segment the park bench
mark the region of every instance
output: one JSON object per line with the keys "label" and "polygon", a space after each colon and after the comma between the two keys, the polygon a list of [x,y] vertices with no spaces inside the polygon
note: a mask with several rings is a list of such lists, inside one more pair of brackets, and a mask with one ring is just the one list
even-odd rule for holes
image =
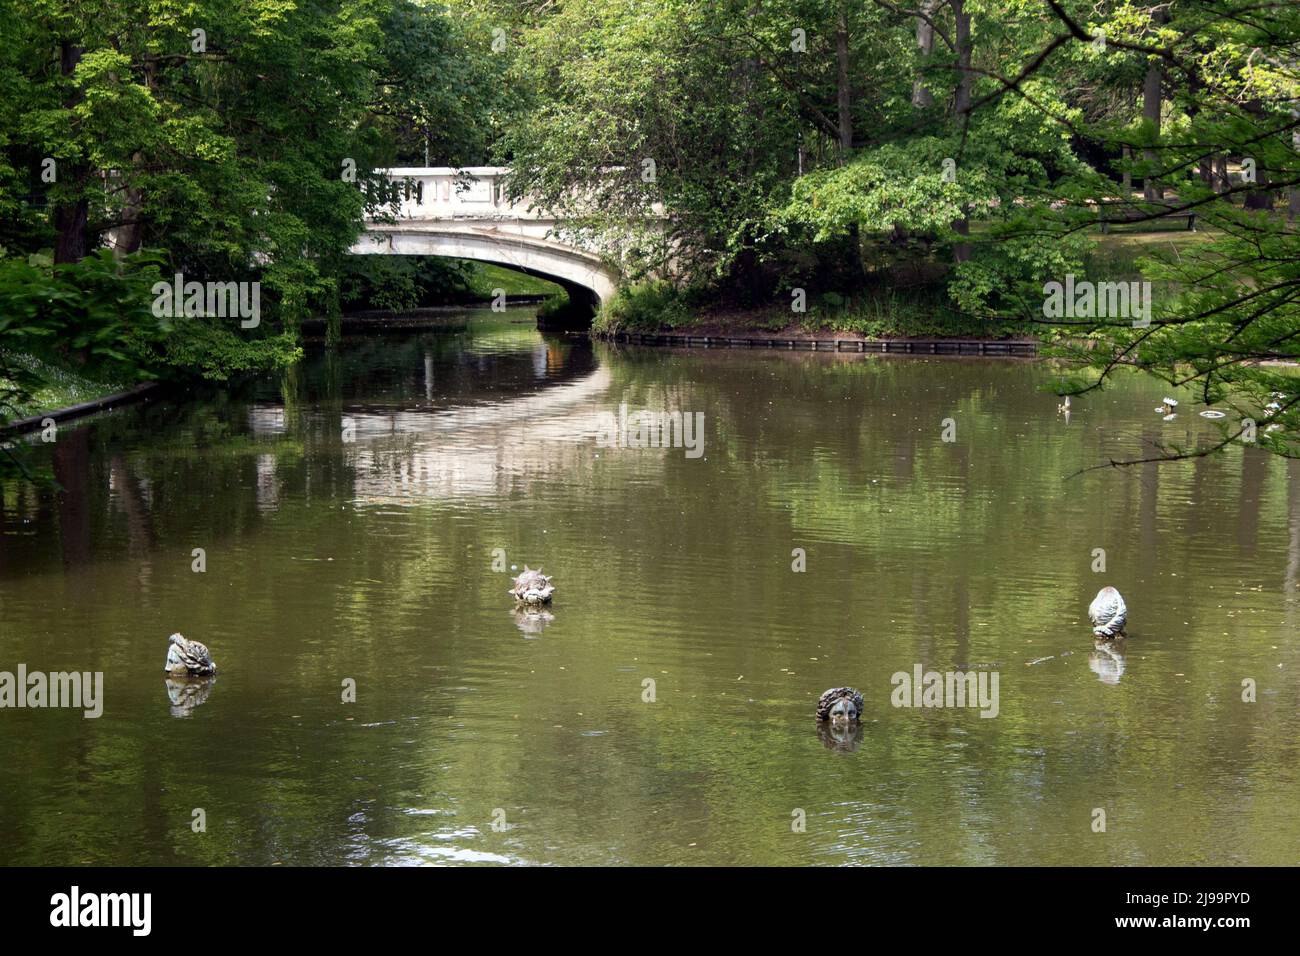
{"label": "park bench", "polygon": [[1195,231],[1195,211],[1171,211],[1163,213],[1146,212],[1130,203],[1120,202],[1103,202],[1098,204],[1101,229],[1103,234],[1109,233],[1111,224],[1122,224],[1138,222],[1151,223],[1156,229],[1161,228],[1160,224],[1165,221],[1173,221],[1186,220],[1188,231]]}

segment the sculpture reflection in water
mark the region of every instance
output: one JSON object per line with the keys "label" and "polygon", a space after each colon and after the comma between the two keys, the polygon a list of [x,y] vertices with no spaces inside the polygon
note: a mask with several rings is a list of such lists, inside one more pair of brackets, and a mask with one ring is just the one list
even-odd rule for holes
{"label": "sculpture reflection in water", "polygon": [[512,612],[517,628],[529,639],[537,637],[555,620],[555,616],[550,612],[540,608],[528,606],[520,606]]}
{"label": "sculpture reflection in water", "polygon": [[841,724],[837,725],[827,721],[817,721],[817,733],[820,740],[827,749],[839,752],[850,753],[857,750],[864,737],[865,731],[864,725],[856,721],[847,725]]}
{"label": "sculpture reflection in water", "polygon": [[1101,682],[1112,685],[1118,685],[1126,669],[1125,657],[1126,639],[1122,638],[1111,639],[1095,639],[1094,644],[1094,651],[1089,654],[1089,666]]}
{"label": "sculpture reflection in water", "polygon": [[175,717],[190,717],[194,709],[206,702],[218,678],[214,676],[202,678],[166,677],[165,681],[166,689],[170,704],[170,714]]}

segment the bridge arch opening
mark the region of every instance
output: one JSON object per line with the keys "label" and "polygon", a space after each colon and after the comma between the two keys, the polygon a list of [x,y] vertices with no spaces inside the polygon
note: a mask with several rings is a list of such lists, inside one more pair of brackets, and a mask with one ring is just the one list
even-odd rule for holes
{"label": "bridge arch opening", "polygon": [[512,236],[466,234],[459,231],[402,230],[392,226],[374,226],[353,246],[352,253],[362,255],[430,256],[442,258],[471,260],[495,265],[554,283],[568,295],[568,308],[548,310],[547,325],[565,328],[587,328],[603,300],[615,292],[615,281],[601,267],[599,260],[587,253]]}

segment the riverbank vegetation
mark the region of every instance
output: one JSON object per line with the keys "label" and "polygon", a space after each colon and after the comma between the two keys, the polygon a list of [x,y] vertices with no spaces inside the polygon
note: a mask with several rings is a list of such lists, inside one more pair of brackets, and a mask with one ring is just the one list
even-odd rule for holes
{"label": "riverbank vegetation", "polygon": [[[0,14],[0,357],[0,418],[30,406],[48,377],[41,369],[90,378],[197,377],[219,380],[238,372],[281,368],[298,359],[298,325],[306,316],[339,314],[341,287],[358,276],[347,255],[366,215],[390,210],[374,168],[424,163],[427,154],[452,165],[484,162],[511,93],[501,74],[505,64],[471,34],[471,19],[410,0],[347,0],[325,6],[258,0],[233,5],[219,0],[198,0],[179,6],[153,0],[3,1]],[[203,315],[154,316],[152,283],[178,275],[203,282],[259,283],[260,313],[256,326]],[[87,260],[117,279],[89,288],[80,279]]]}
{"label": "riverbank vegetation", "polygon": [[[1061,386],[1075,392],[1102,387],[1118,366],[1138,366],[1174,385],[1195,385],[1203,404],[1230,406],[1222,443],[1264,427],[1261,445],[1294,456],[1298,401],[1272,363],[1300,358],[1300,252],[1299,11],[1293,4],[1020,2],[990,6],[969,0],[930,0],[908,6],[885,2],[664,3],[653,13],[631,0],[569,0],[547,18],[524,23],[517,76],[542,106],[506,132],[518,191],[567,210],[633,281],[671,275],[674,289],[643,285],[607,305],[596,326],[605,330],[651,326],[657,309],[669,324],[697,322],[699,297],[752,323],[859,330],[872,335],[981,329],[994,337],[1036,328],[1080,371]],[[1047,313],[1048,283],[1075,283],[1150,282],[1144,308]],[[897,301],[928,302],[944,302],[915,324]],[[1152,228],[1189,230],[1173,242],[1151,242]],[[1154,450],[1161,457],[1200,453],[1210,448]],[[1097,242],[1100,217],[1118,222]],[[630,240],[627,222],[644,224]]]}
{"label": "riverbank vegetation", "polygon": [[[1300,359],[1300,8],[1289,2],[1016,0],[993,5],[977,0],[660,0],[446,0],[346,0],[327,6],[197,0],[181,8],[154,0],[35,0],[18,16],[12,0],[0,3],[0,248],[7,263],[46,255],[51,277],[107,245],[124,277],[135,268],[261,285],[263,321],[254,330],[200,315],[161,322],[134,309],[120,359],[136,365],[127,375],[220,376],[294,362],[302,319],[362,306],[395,308],[474,295],[476,271],[462,264],[347,256],[364,218],[393,212],[374,169],[398,165],[509,165],[511,191],[563,217],[565,236],[596,250],[621,271],[626,286],[597,316],[596,331],[693,326],[818,329],[867,335],[1043,336],[1076,371],[1062,390],[1100,389],[1117,367],[1136,366],[1230,410],[1221,441],[1238,440],[1256,422],[1262,447],[1300,455],[1300,400],[1275,363]],[[1048,285],[1150,282],[1145,306],[1049,314]],[[78,372],[95,350],[0,337],[0,348]],[[118,335],[115,323],[89,308],[86,335]],[[0,370],[15,397],[35,384]],[[41,305],[20,320],[48,326]],[[1155,450],[1162,458],[1210,448]]]}

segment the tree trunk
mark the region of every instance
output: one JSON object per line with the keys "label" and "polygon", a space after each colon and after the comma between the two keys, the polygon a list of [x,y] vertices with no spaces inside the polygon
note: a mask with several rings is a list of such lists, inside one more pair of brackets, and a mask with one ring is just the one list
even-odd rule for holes
{"label": "tree trunk", "polygon": [[852,147],[853,130],[852,125],[848,22],[847,17],[847,6],[845,0],[841,0],[839,7],[836,36],[836,49],[838,65],[837,95],[839,148],[842,162],[845,155]]}
{"label": "tree trunk", "polygon": [[[934,43],[934,30],[930,21],[922,17],[918,17],[916,23],[916,38],[918,50],[923,61],[933,54]],[[914,81],[912,99],[913,107],[926,108],[933,106],[933,95],[919,74]],[[919,12],[927,17],[933,17],[938,0],[922,0],[919,6]]]}
{"label": "tree trunk", "polygon": [[[1293,221],[1300,217],[1300,186],[1293,186],[1289,188],[1288,219]],[[1292,139],[1293,149],[1300,154],[1300,128],[1293,130]]]}
{"label": "tree trunk", "polygon": [[[847,0],[839,0],[836,34],[836,50],[838,70],[837,81],[838,143],[838,161],[842,165],[852,147],[853,135],[848,22],[847,9]],[[849,228],[849,248],[853,273],[860,281],[864,273],[861,250],[860,227],[855,221]]]}
{"label": "tree trunk", "polygon": [[[934,107],[934,98],[922,75],[924,61],[933,54],[934,42],[934,27],[929,18],[933,17],[941,0],[921,0],[917,11],[924,16],[918,16],[916,20],[916,42],[922,64],[918,66],[917,74],[913,84],[912,103],[915,108],[922,109]],[[897,244],[906,244],[910,238],[909,230],[900,224],[894,223],[892,241]]]}
{"label": "tree trunk", "polygon": [[1198,162],[1198,176],[1205,185],[1214,188],[1214,156],[1208,155]]}
{"label": "tree trunk", "polygon": [[[1186,108],[1186,112],[1189,119],[1194,120],[1201,113],[1200,96],[1204,90],[1204,84],[1199,73],[1194,69],[1188,73],[1187,79],[1189,103]],[[1213,188],[1214,171],[1213,167],[1214,153],[1207,153],[1197,162],[1197,174],[1202,183],[1209,188]]]}
{"label": "tree trunk", "polygon": [[54,262],[60,264],[80,262],[85,256],[87,252],[88,205],[84,196],[75,201],[57,206],[54,211],[54,226],[57,233],[54,252]]}
{"label": "tree trunk", "polygon": [[[971,67],[971,18],[964,8],[964,0],[950,0],[955,19],[955,43],[958,62],[959,77],[954,99],[953,113],[959,123],[965,123],[970,109],[972,81]],[[959,242],[954,245],[953,258],[956,263],[967,261],[971,258],[970,245],[965,242]],[[963,236],[969,236],[969,219],[964,215],[952,224],[954,231]]]}
{"label": "tree trunk", "polygon": [[[124,222],[118,235],[115,252],[118,257],[136,252],[141,248],[143,236],[143,224],[141,220],[144,204],[144,192],[139,187],[129,186],[126,190],[126,198],[122,218]],[[147,56],[143,65],[144,86],[151,91],[156,88],[156,59],[152,56]],[[136,152],[131,159],[136,171],[140,169],[144,161],[143,153]],[[124,171],[124,175],[128,175],[133,171]]]}
{"label": "tree trunk", "polygon": [[[1250,210],[1265,211],[1272,210],[1274,203],[1274,191],[1269,188],[1270,179],[1266,170],[1260,166],[1257,161],[1255,176],[1255,187],[1247,192],[1244,199],[1243,207]],[[1244,109],[1262,123],[1265,119],[1265,113],[1262,103],[1258,100],[1252,100],[1244,103]]]}
{"label": "tree trunk", "polygon": [[[118,233],[118,238],[115,248],[115,254],[119,257],[138,251],[142,245],[143,225],[140,219],[143,211],[144,195],[139,187],[127,187],[125,203],[122,216],[124,221]],[[133,155],[133,162],[138,168],[144,157],[138,152]]]}
{"label": "tree trunk", "polygon": [[964,0],[950,0],[955,19],[955,43],[958,60],[959,79],[954,102],[954,115],[960,120],[969,112],[971,100],[972,76],[970,71],[971,63],[971,18],[964,8]]}
{"label": "tree trunk", "polygon": [[[87,253],[88,202],[85,195],[87,168],[79,162],[60,171],[58,181],[73,198],[60,201],[53,209],[53,222],[56,234],[54,257],[56,263],[71,263],[80,261]],[[60,70],[65,79],[73,74],[82,57],[83,47],[70,40],[60,40]],[[81,94],[74,89],[65,97],[64,108],[71,109],[81,100]]]}
{"label": "tree trunk", "polygon": [[1267,173],[1262,169],[1257,169],[1256,187],[1246,193],[1243,205],[1245,209],[1260,211],[1271,211],[1274,204],[1274,192],[1268,188],[1269,181]]}
{"label": "tree trunk", "polygon": [[[1163,62],[1157,58],[1150,61],[1144,81],[1143,92],[1143,119],[1151,123],[1158,138],[1160,133],[1162,108],[1162,88],[1164,77]],[[1163,188],[1153,176],[1147,174],[1144,178],[1144,198],[1149,201],[1163,199]],[[1145,150],[1144,157],[1151,168],[1157,167],[1160,161],[1155,150]],[[1153,23],[1158,25],[1167,22],[1169,16],[1163,11],[1158,11],[1153,14]]]}
{"label": "tree trunk", "polygon": [[[1149,64],[1144,83],[1143,104],[1143,118],[1152,123],[1158,136],[1160,130],[1161,108],[1161,87],[1163,79],[1163,67],[1159,60],[1154,60]],[[1144,177],[1143,191],[1145,199],[1149,201],[1163,198],[1163,189],[1154,177],[1149,174]],[[1144,157],[1151,168],[1156,166],[1159,161],[1157,153],[1149,149],[1144,151]]]}

